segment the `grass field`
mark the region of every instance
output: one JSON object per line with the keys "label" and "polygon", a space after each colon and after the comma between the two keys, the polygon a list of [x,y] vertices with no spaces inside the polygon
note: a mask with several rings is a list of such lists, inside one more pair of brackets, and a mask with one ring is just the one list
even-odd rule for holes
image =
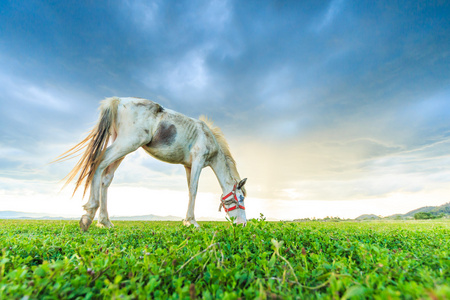
{"label": "grass field", "polygon": [[160,298],[181,299],[359,299],[450,299],[450,221],[348,222],[325,223],[321,222],[267,222],[261,219],[250,221],[246,228],[237,227],[225,222],[203,222],[200,230],[185,227],[179,222],[116,222],[113,229],[92,228],[86,233],[81,233],[76,221],[44,221],[0,220],[0,299],[156,299]]}

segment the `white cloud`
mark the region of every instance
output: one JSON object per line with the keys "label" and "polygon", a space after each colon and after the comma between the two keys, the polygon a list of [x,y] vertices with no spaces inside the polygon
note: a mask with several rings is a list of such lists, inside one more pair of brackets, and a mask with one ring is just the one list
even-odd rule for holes
{"label": "white cloud", "polygon": [[342,11],[342,7],[344,3],[344,0],[332,0],[325,11],[320,15],[319,19],[314,22],[312,26],[313,31],[318,32],[322,31],[322,30],[331,25],[336,18],[338,14]]}
{"label": "white cloud", "polygon": [[332,23],[340,12],[341,11],[344,0],[332,0],[329,5],[326,11],[323,15],[320,20],[314,27],[317,32],[321,31]]}
{"label": "white cloud", "polygon": [[208,81],[207,67],[205,64],[205,59],[203,51],[193,51],[185,56],[179,61],[175,64],[170,67],[166,76],[166,80],[165,84],[168,88],[177,92],[181,92],[183,90],[188,88],[201,89],[207,85]]}
{"label": "white cloud", "polygon": [[155,31],[159,26],[158,22],[160,22],[158,13],[159,13],[159,1],[130,1],[126,0],[122,2],[124,3],[125,9],[131,11],[133,16],[131,19],[141,30],[150,31]]}
{"label": "white cloud", "polygon": [[347,142],[334,141],[324,142],[314,141],[306,138],[295,143],[284,142],[274,143],[267,139],[256,142],[234,140],[230,140],[231,149],[237,154],[238,168],[241,175],[249,178],[248,190],[250,195],[267,198],[291,200],[316,200],[325,201],[371,199],[388,197],[394,193],[432,192],[437,189],[443,189],[450,179],[450,154],[448,154],[448,145],[450,141],[437,141],[427,146],[420,146],[413,151],[405,146],[399,145],[392,145],[372,139],[364,138],[351,140]]}
{"label": "white cloud", "polygon": [[210,87],[210,76],[207,64],[205,63],[206,56],[209,50],[205,48],[193,50],[185,54],[174,60],[167,61],[160,66],[156,77],[155,75],[147,76],[142,76],[141,79],[147,86],[154,90],[162,89],[168,91],[173,98],[178,99],[186,99],[186,95],[199,95],[199,97],[190,97],[190,100],[195,101],[196,99],[200,100],[205,97],[206,92]]}
{"label": "white cloud", "polygon": [[230,4],[228,0],[214,0],[212,1],[207,1],[206,7],[203,7],[197,11],[195,18],[198,19],[201,26],[206,28],[209,30],[213,30],[217,32],[220,32],[227,29],[227,25],[229,25],[232,12]]}
{"label": "white cloud", "polygon": [[[4,94],[8,95],[10,101],[21,101],[25,105],[30,104],[50,110],[65,112],[71,111],[71,102],[67,100],[68,96],[62,91],[55,87],[39,87],[34,82],[26,81],[26,80],[9,75],[4,74],[0,74],[0,87],[3,91]],[[3,100],[8,102],[7,98]]]}

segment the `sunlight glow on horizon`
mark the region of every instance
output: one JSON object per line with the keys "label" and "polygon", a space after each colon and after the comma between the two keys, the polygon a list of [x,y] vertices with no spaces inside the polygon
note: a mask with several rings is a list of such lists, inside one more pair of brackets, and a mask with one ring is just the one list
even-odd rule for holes
{"label": "sunlight glow on horizon", "polygon": [[[247,218],[259,218],[261,212],[267,218],[282,220],[289,220],[305,218],[323,218],[328,217],[355,218],[363,214],[371,214],[387,216],[399,213],[403,214],[414,209],[424,206],[436,206],[449,202],[445,195],[450,194],[450,188],[444,190],[414,193],[395,193],[383,198],[352,200],[286,200],[255,198],[250,195],[245,199]],[[125,216],[135,216],[148,215],[185,217],[188,203],[188,196],[187,187],[185,192],[165,190],[153,190],[143,187],[128,187],[111,185],[108,195],[108,210],[110,217]],[[5,210],[39,213],[78,218],[84,213],[82,206],[88,199],[87,195],[82,201],[79,193],[72,199],[70,187],[59,193],[45,194],[41,193],[23,194],[14,193],[10,194],[4,191],[0,192],[0,206]],[[225,212],[218,212],[220,194],[206,193],[199,191],[197,198],[195,210],[196,218],[208,218],[225,220]],[[54,182],[55,191],[60,185]]]}

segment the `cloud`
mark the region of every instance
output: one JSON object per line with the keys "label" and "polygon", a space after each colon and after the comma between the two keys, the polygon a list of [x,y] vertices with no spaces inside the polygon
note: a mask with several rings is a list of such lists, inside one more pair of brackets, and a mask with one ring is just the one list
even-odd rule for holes
{"label": "cloud", "polygon": [[234,153],[239,153],[238,162],[238,168],[242,176],[249,178],[248,193],[256,197],[264,197],[277,199],[318,200],[335,200],[379,198],[387,197],[393,193],[424,191],[445,187],[445,182],[449,180],[450,168],[446,167],[450,161],[450,156],[447,152],[449,139],[439,140],[414,148],[404,145],[392,145],[367,139],[327,142],[311,141],[299,142],[295,145],[289,144],[265,144],[261,140],[257,143],[242,143],[230,141]]}
{"label": "cloud", "polygon": [[[43,109],[66,113],[70,111],[71,107],[71,103],[59,95],[56,96],[47,89],[37,86],[34,84],[29,82],[25,82],[21,79],[8,77],[1,74],[0,80],[1,84],[0,86],[8,95],[10,97],[21,103],[21,107],[30,105],[40,107],[39,109]],[[54,90],[57,89],[53,87]]]}
{"label": "cloud", "polygon": [[166,63],[161,66],[157,76],[153,75],[143,79],[143,82],[148,85],[152,89],[163,89],[170,93],[173,98],[181,99],[187,90],[191,93],[195,92],[197,94],[205,93],[205,88],[209,83],[209,79],[208,68],[205,62],[205,51],[197,50],[186,54],[175,60]]}
{"label": "cloud", "polygon": [[147,1],[122,1],[122,5],[123,5],[125,9],[129,11],[133,17],[131,19],[135,22],[136,26],[141,27],[142,30],[149,31],[154,31],[159,28],[158,23],[161,22],[159,16],[159,12],[161,4],[160,1],[155,1],[151,2]]}
{"label": "cloud", "polygon": [[334,21],[336,17],[340,12],[344,3],[344,0],[335,0],[331,1],[326,11],[323,15],[320,21],[315,27],[315,30],[319,32],[320,31],[321,31],[327,27]]}
{"label": "cloud", "polygon": [[[448,176],[449,103],[449,34],[445,7],[427,6],[419,11],[413,3],[391,4],[389,10],[369,2],[353,3],[335,0],[328,3],[310,2],[239,3],[231,1],[168,2],[122,1],[120,5],[101,7],[94,3],[82,3],[74,7],[64,2],[53,5],[30,2],[17,7],[11,2],[1,4],[0,14],[5,25],[0,34],[0,86],[2,90],[0,116],[0,175],[19,180],[55,180],[64,176],[76,161],[47,166],[47,162],[80,140],[96,121],[98,101],[109,96],[139,96],[149,98],[191,117],[206,113],[224,131],[243,177],[249,177],[249,194],[259,198],[293,201],[349,199],[383,199],[397,193],[418,193],[441,189]],[[186,191],[184,167],[160,163],[140,151],[129,156],[118,170],[113,184]],[[213,173],[206,169],[201,179],[201,190],[216,194],[221,192]]]}

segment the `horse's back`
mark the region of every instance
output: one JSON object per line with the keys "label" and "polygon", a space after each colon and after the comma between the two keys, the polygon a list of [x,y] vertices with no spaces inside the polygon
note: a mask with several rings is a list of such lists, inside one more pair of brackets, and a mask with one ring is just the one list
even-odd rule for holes
{"label": "horse's back", "polygon": [[205,129],[205,124],[199,120],[191,118],[170,109],[163,108],[157,115],[154,125],[151,131],[151,136],[148,143],[142,146],[144,150],[154,157],[165,162],[190,166],[194,158],[207,150],[209,151],[213,146],[210,138],[209,129]]}

